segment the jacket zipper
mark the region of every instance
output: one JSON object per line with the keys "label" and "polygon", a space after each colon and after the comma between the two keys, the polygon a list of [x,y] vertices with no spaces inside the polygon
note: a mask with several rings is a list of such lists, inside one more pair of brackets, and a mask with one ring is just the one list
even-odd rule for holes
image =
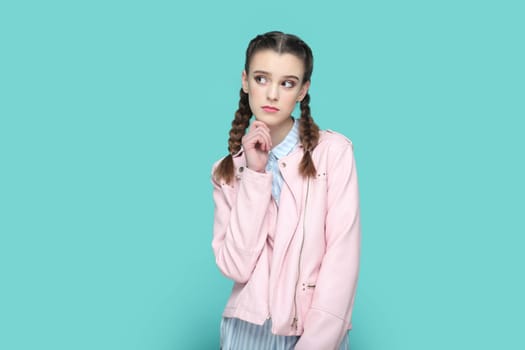
{"label": "jacket zipper", "polygon": [[308,201],[309,191],[310,178],[308,178],[307,183],[307,188],[304,208],[303,215],[303,232],[298,263],[298,271],[297,276],[294,293],[294,315],[293,320],[291,326],[294,330],[298,330],[298,314],[297,309],[298,311],[297,300],[297,289],[300,281],[301,263],[302,253],[304,244],[306,229],[306,223],[307,205]]}
{"label": "jacket zipper", "polygon": [[[271,314],[271,309],[270,307],[272,298],[271,296],[272,290],[270,287],[268,297],[268,309],[267,320],[271,319],[272,315]],[[275,211],[275,218],[273,227],[274,229],[274,235],[275,233],[275,221],[277,221],[277,214],[278,208],[277,203],[273,197],[272,195],[272,204]]]}

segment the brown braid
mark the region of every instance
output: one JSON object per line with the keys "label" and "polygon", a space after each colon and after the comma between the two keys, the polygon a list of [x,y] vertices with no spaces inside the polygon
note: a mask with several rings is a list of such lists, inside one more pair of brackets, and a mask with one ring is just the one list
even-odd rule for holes
{"label": "brown braid", "polygon": [[228,148],[229,154],[218,165],[214,173],[214,178],[223,180],[227,183],[229,183],[233,180],[234,174],[233,155],[240,151],[241,147],[241,140],[245,133],[249,123],[252,113],[249,104],[248,94],[244,92],[242,88],[240,90],[240,98],[237,111],[235,112],[235,116],[231,124],[231,128],[229,133]]}
{"label": "brown braid", "polygon": [[299,166],[299,171],[303,177],[315,177],[316,173],[316,169],[311,156],[311,153],[318,143],[319,137],[319,128],[313,119],[310,113],[310,106],[309,108],[310,97],[308,92],[300,104],[301,113],[300,124],[300,140],[303,147],[304,153],[303,157]]}

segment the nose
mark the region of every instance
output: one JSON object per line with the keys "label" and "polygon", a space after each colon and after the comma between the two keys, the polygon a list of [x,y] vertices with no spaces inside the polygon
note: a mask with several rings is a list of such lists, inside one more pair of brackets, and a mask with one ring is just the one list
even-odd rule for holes
{"label": "nose", "polygon": [[267,91],[267,99],[271,101],[277,101],[279,97],[279,86],[276,84],[269,84]]}

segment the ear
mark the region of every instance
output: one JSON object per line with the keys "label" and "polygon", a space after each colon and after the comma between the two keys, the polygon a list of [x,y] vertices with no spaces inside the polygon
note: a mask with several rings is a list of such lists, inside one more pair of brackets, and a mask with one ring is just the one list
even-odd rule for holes
{"label": "ear", "polygon": [[247,74],[245,70],[243,70],[242,73],[242,78],[241,76],[242,84],[242,88],[245,93],[248,93],[248,78]]}
{"label": "ear", "polygon": [[301,102],[304,98],[308,92],[308,90],[310,86],[310,81],[306,81],[302,86],[299,94],[297,100],[297,102]]}

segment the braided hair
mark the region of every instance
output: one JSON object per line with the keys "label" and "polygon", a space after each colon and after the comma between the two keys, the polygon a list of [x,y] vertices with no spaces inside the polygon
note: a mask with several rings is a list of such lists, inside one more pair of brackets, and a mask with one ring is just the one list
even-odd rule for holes
{"label": "braided hair", "polygon": [[[292,54],[301,60],[304,64],[304,68],[303,83],[310,81],[313,68],[313,55],[309,46],[297,36],[277,31],[273,31],[257,36],[251,40],[246,51],[245,66],[245,71],[249,73],[249,65],[254,54],[261,51],[270,49],[280,54],[288,53]],[[241,139],[245,134],[253,113],[250,109],[248,95],[241,88],[238,108],[235,114],[229,134],[228,145],[229,154],[220,162],[215,170],[214,175],[217,179],[221,179],[227,183],[231,182],[234,176],[233,155],[239,151],[241,147]],[[299,166],[299,172],[304,177],[312,177],[316,175],[316,170],[313,161],[311,157],[311,153],[317,144],[319,139],[319,128],[314,121],[311,115],[309,106],[310,98],[309,94],[306,95],[300,103],[301,115],[299,129],[299,138],[304,151],[303,157]]]}
{"label": "braided hair", "polygon": [[219,164],[215,171],[214,176],[225,181],[226,183],[230,183],[233,180],[234,174],[233,155],[240,151],[241,147],[241,140],[245,133],[249,123],[252,113],[249,104],[248,94],[244,92],[242,88],[240,90],[240,98],[237,111],[231,124],[231,128],[229,133],[228,148],[229,153]]}
{"label": "braided hair", "polygon": [[310,154],[317,144],[319,139],[319,128],[313,119],[310,113],[310,106],[309,108],[310,97],[308,92],[300,103],[301,115],[299,127],[300,140],[303,147],[304,154],[299,166],[300,174],[304,177],[314,177],[316,174],[316,169]]}

